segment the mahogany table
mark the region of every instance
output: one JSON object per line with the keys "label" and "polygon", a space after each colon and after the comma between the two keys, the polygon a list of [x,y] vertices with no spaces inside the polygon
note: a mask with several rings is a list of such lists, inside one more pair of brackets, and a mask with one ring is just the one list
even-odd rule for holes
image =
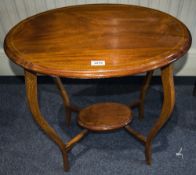
{"label": "mahogany table", "polygon": [[[138,6],[110,4],[100,4],[98,5],[84,5],[65,7],[38,14],[24,20],[11,29],[7,35],[4,44],[5,52],[12,61],[24,68],[25,73],[26,89],[29,106],[36,122],[41,128],[59,147],[62,153],[64,162],[64,169],[68,171],[69,167],[67,154],[74,144],[86,135],[88,131],[104,131],[116,129],[124,127],[128,131],[145,145],[146,163],[151,164],[151,145],[154,138],[169,118],[173,110],[175,101],[175,94],[173,78],[172,62],[176,61],[185,54],[190,47],[191,43],[191,36],[189,31],[185,25],[174,17],[160,11]],[[87,79],[93,79],[126,76],[142,73],[147,72],[138,100],[128,106],[124,104],[112,103],[104,103],[94,104],[81,110],[70,103],[69,97],[61,81],[60,77]],[[68,142],[64,143],[60,137],[42,116],[39,108],[37,96],[37,75],[41,74],[53,76],[63,98],[66,111],[66,119],[69,126],[72,112],[78,112],[78,124],[85,129]],[[164,99],[160,115],[149,132],[146,137],[129,126],[132,119],[131,108],[138,107],[139,111],[139,118],[142,119],[144,115],[144,100],[154,69],[160,69],[163,88]]]}

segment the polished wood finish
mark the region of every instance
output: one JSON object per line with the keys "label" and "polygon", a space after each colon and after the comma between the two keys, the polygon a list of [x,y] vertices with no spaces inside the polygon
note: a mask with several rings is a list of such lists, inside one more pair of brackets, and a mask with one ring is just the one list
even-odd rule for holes
{"label": "polished wood finish", "polygon": [[132,119],[132,115],[131,111],[129,107],[125,105],[117,103],[112,103],[106,102],[108,103],[98,103],[87,107],[81,110],[78,117],[78,121],[79,125],[90,130],[95,131],[105,131],[117,129],[121,128],[125,126],[130,123]]}
{"label": "polished wood finish", "polygon": [[[175,18],[165,13],[155,10],[143,7],[127,5],[102,4],[100,5],[83,5],[59,8],[42,13],[29,18],[21,22],[12,29],[6,37],[4,44],[5,51],[11,60],[17,64],[29,70],[45,74],[65,77],[84,78],[98,78],[130,75],[149,71],[164,66],[178,59],[189,49],[191,42],[191,37],[189,32],[185,25]],[[105,66],[91,66],[91,60],[105,60]]]}
{"label": "polished wood finish", "polygon": [[47,135],[58,145],[62,153],[64,162],[64,169],[67,170],[69,169],[68,157],[67,156],[66,147],[64,143],[57,133],[56,132],[48,123],[44,118],[41,113],[39,107],[37,89],[37,77],[36,73],[33,73],[26,70],[25,72],[25,76],[26,90],[28,102],[30,109],[36,122]]}
{"label": "polished wood finish", "polygon": [[156,121],[152,128],[149,132],[146,138],[145,136],[144,136],[140,133],[129,126],[127,126],[124,128],[136,138],[145,144],[145,151],[146,161],[149,166],[152,162],[152,141],[159,131],[167,121],[171,115],[172,112],[174,107],[175,101],[175,93],[173,77],[173,69],[171,64],[170,64],[167,66],[162,68],[161,71],[161,76],[163,88],[164,98],[162,109],[161,113],[159,117]]}
{"label": "polished wood finish", "polygon": [[87,130],[84,130],[80,133],[74,137],[69,141],[65,144],[58,134],[56,132],[48,123],[44,118],[40,111],[39,107],[37,89],[37,74],[33,72],[26,70],[25,71],[25,77],[26,91],[28,103],[34,119],[36,122],[44,132],[45,133],[57,144],[61,151],[63,156],[64,168],[65,172],[69,170],[69,163],[67,154],[70,149],[72,148],[75,143],[79,141],[87,134]]}
{"label": "polished wood finish", "polygon": [[[4,43],[5,52],[11,60],[25,69],[25,77],[27,97],[30,109],[36,122],[45,133],[57,144],[61,151],[63,156],[65,170],[69,170],[69,164],[67,155],[71,148],[88,133],[88,130],[99,131],[115,129],[123,127],[130,133],[145,145],[146,163],[151,164],[152,160],[152,141],[159,131],[167,121],[172,113],[175,101],[175,96],[172,67],[171,63],[180,58],[190,48],[191,42],[191,36],[185,25],[175,18],[165,13],[155,10],[143,7],[127,5],[117,5],[102,4],[98,5],[84,5],[69,7],[65,7],[45,12],[29,18],[21,22],[9,31]],[[101,78],[123,76],[141,73],[147,71],[147,75],[142,86],[139,99],[132,103],[129,107],[121,104],[109,103],[96,104],[81,110],[71,104],[68,94],[59,77],[80,78]],[[37,73],[41,73],[53,76],[63,99],[66,112],[66,121],[69,126],[71,117],[71,112],[79,112],[78,123],[82,126],[86,128],[65,144],[60,137],[44,118],[40,111],[37,96]],[[144,101],[149,86],[153,71],[158,68],[161,68],[161,75],[163,87],[164,99],[161,114],[146,137],[128,125],[132,119],[130,107],[139,107],[139,118],[142,119],[144,115]],[[98,60],[105,61],[105,65],[99,66],[91,66],[91,60]]]}
{"label": "polished wood finish", "polygon": [[164,98],[163,103],[162,109],[161,113],[159,117],[155,123],[147,136],[146,144],[145,146],[146,160],[148,164],[151,164],[152,160],[151,159],[151,146],[152,141],[159,131],[167,121],[171,115],[172,112],[174,107],[175,101],[175,92],[173,76],[173,68],[171,64],[167,66],[162,68],[161,71],[161,77],[162,81]]}

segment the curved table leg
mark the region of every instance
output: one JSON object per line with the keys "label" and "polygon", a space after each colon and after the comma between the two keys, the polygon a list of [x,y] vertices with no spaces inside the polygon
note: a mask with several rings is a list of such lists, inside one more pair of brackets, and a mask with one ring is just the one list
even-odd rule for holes
{"label": "curved table leg", "polygon": [[169,118],[173,110],[175,102],[175,91],[173,79],[173,69],[171,64],[161,69],[161,75],[163,90],[164,95],[164,99],[162,109],[160,116],[155,123],[153,127],[150,131],[146,139],[145,148],[146,162],[149,164],[151,164],[151,145],[152,141],[159,131],[167,121]]}
{"label": "curved table leg", "polygon": [[43,117],[40,111],[37,96],[37,77],[36,73],[28,72],[30,71],[25,70],[25,76],[26,90],[28,102],[30,109],[33,115],[33,117],[37,123],[46,134],[58,145],[62,153],[64,162],[64,169],[67,171],[69,168],[68,158],[66,150],[66,146],[63,142],[62,140],[55,131],[47,122]]}
{"label": "curved table leg", "polygon": [[144,117],[144,102],[147,92],[149,88],[153,73],[153,71],[149,71],[149,73],[148,71],[143,82],[143,84],[140,91],[140,100],[139,100],[140,102],[138,107],[139,109],[139,118],[141,121]]}
{"label": "curved table leg", "polygon": [[58,77],[54,77],[54,80],[58,88],[63,99],[65,109],[66,121],[67,126],[70,127],[71,120],[71,116],[72,112],[78,112],[81,110],[75,106],[71,105],[68,93],[65,88],[60,78]]}
{"label": "curved table leg", "polygon": [[64,105],[65,107],[66,123],[69,128],[71,121],[71,114],[72,112],[69,107],[70,105],[70,101],[67,91],[66,91],[60,78],[58,77],[54,77],[54,80],[60,92],[63,99]]}
{"label": "curved table leg", "polygon": [[139,112],[139,118],[141,121],[144,117],[144,104],[145,98],[147,94],[147,92],[149,88],[152,77],[154,71],[151,71],[147,72],[143,82],[140,90],[140,94],[139,99],[136,100],[132,102],[129,106],[129,107],[133,109],[134,108],[138,108]]}
{"label": "curved table leg", "polygon": [[[175,102],[175,92],[173,78],[173,69],[171,64],[167,66],[162,68],[161,71],[162,86],[163,86],[164,99],[161,113],[159,117],[146,137],[140,133],[129,126],[130,125],[125,126],[125,129],[137,139],[143,143],[144,143],[145,147],[145,155],[147,164],[151,164],[151,149],[152,141],[159,131],[167,121],[169,118],[173,110]],[[143,92],[142,98],[143,100],[146,92],[146,90],[148,88],[143,88],[145,89]],[[139,100],[136,104],[135,102],[136,105],[140,105],[141,102]],[[149,73],[149,76],[151,76],[151,73]],[[147,78],[148,80],[150,79],[148,78]]]}
{"label": "curved table leg", "polygon": [[68,154],[67,156],[68,151],[70,151],[74,144],[75,144],[83,138],[88,132],[88,130],[84,130],[82,131],[65,144],[56,132],[48,123],[44,118],[41,113],[39,107],[38,99],[37,96],[38,96],[37,91],[37,77],[36,73],[31,72],[27,70],[25,70],[25,77],[26,91],[28,103],[34,119],[36,122],[45,133],[57,144],[61,151],[63,156],[64,166],[64,170],[67,171],[69,170]]}

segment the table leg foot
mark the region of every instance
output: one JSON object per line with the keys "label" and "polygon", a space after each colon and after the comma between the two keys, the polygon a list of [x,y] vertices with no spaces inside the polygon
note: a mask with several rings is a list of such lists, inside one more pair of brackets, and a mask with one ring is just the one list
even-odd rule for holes
{"label": "table leg foot", "polygon": [[64,171],[68,172],[70,168],[68,158],[67,152],[66,151],[62,151],[63,161]]}
{"label": "table leg foot", "polygon": [[145,155],[146,163],[149,165],[151,165],[152,161],[152,154],[151,143],[146,143],[145,146]]}

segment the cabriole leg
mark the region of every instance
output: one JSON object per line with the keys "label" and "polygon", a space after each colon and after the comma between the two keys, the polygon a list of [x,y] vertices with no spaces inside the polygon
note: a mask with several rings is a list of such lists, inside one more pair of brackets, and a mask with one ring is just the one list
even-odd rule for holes
{"label": "cabriole leg", "polygon": [[45,133],[57,144],[61,151],[63,156],[64,163],[64,167],[65,171],[68,171],[69,169],[69,164],[66,150],[66,146],[63,142],[62,140],[56,132],[48,123],[44,118],[41,113],[39,107],[39,105],[37,96],[37,77],[36,73],[35,73],[25,70],[25,76],[26,90],[28,103],[34,119],[36,122]]}
{"label": "cabriole leg", "polygon": [[161,71],[161,75],[163,90],[164,99],[162,108],[160,116],[155,123],[147,136],[146,142],[145,145],[145,150],[146,160],[147,164],[151,164],[151,153],[152,155],[151,145],[152,141],[159,131],[167,121],[169,118],[173,110],[175,102],[175,91],[173,79],[173,69],[171,64],[167,66],[162,68]]}

